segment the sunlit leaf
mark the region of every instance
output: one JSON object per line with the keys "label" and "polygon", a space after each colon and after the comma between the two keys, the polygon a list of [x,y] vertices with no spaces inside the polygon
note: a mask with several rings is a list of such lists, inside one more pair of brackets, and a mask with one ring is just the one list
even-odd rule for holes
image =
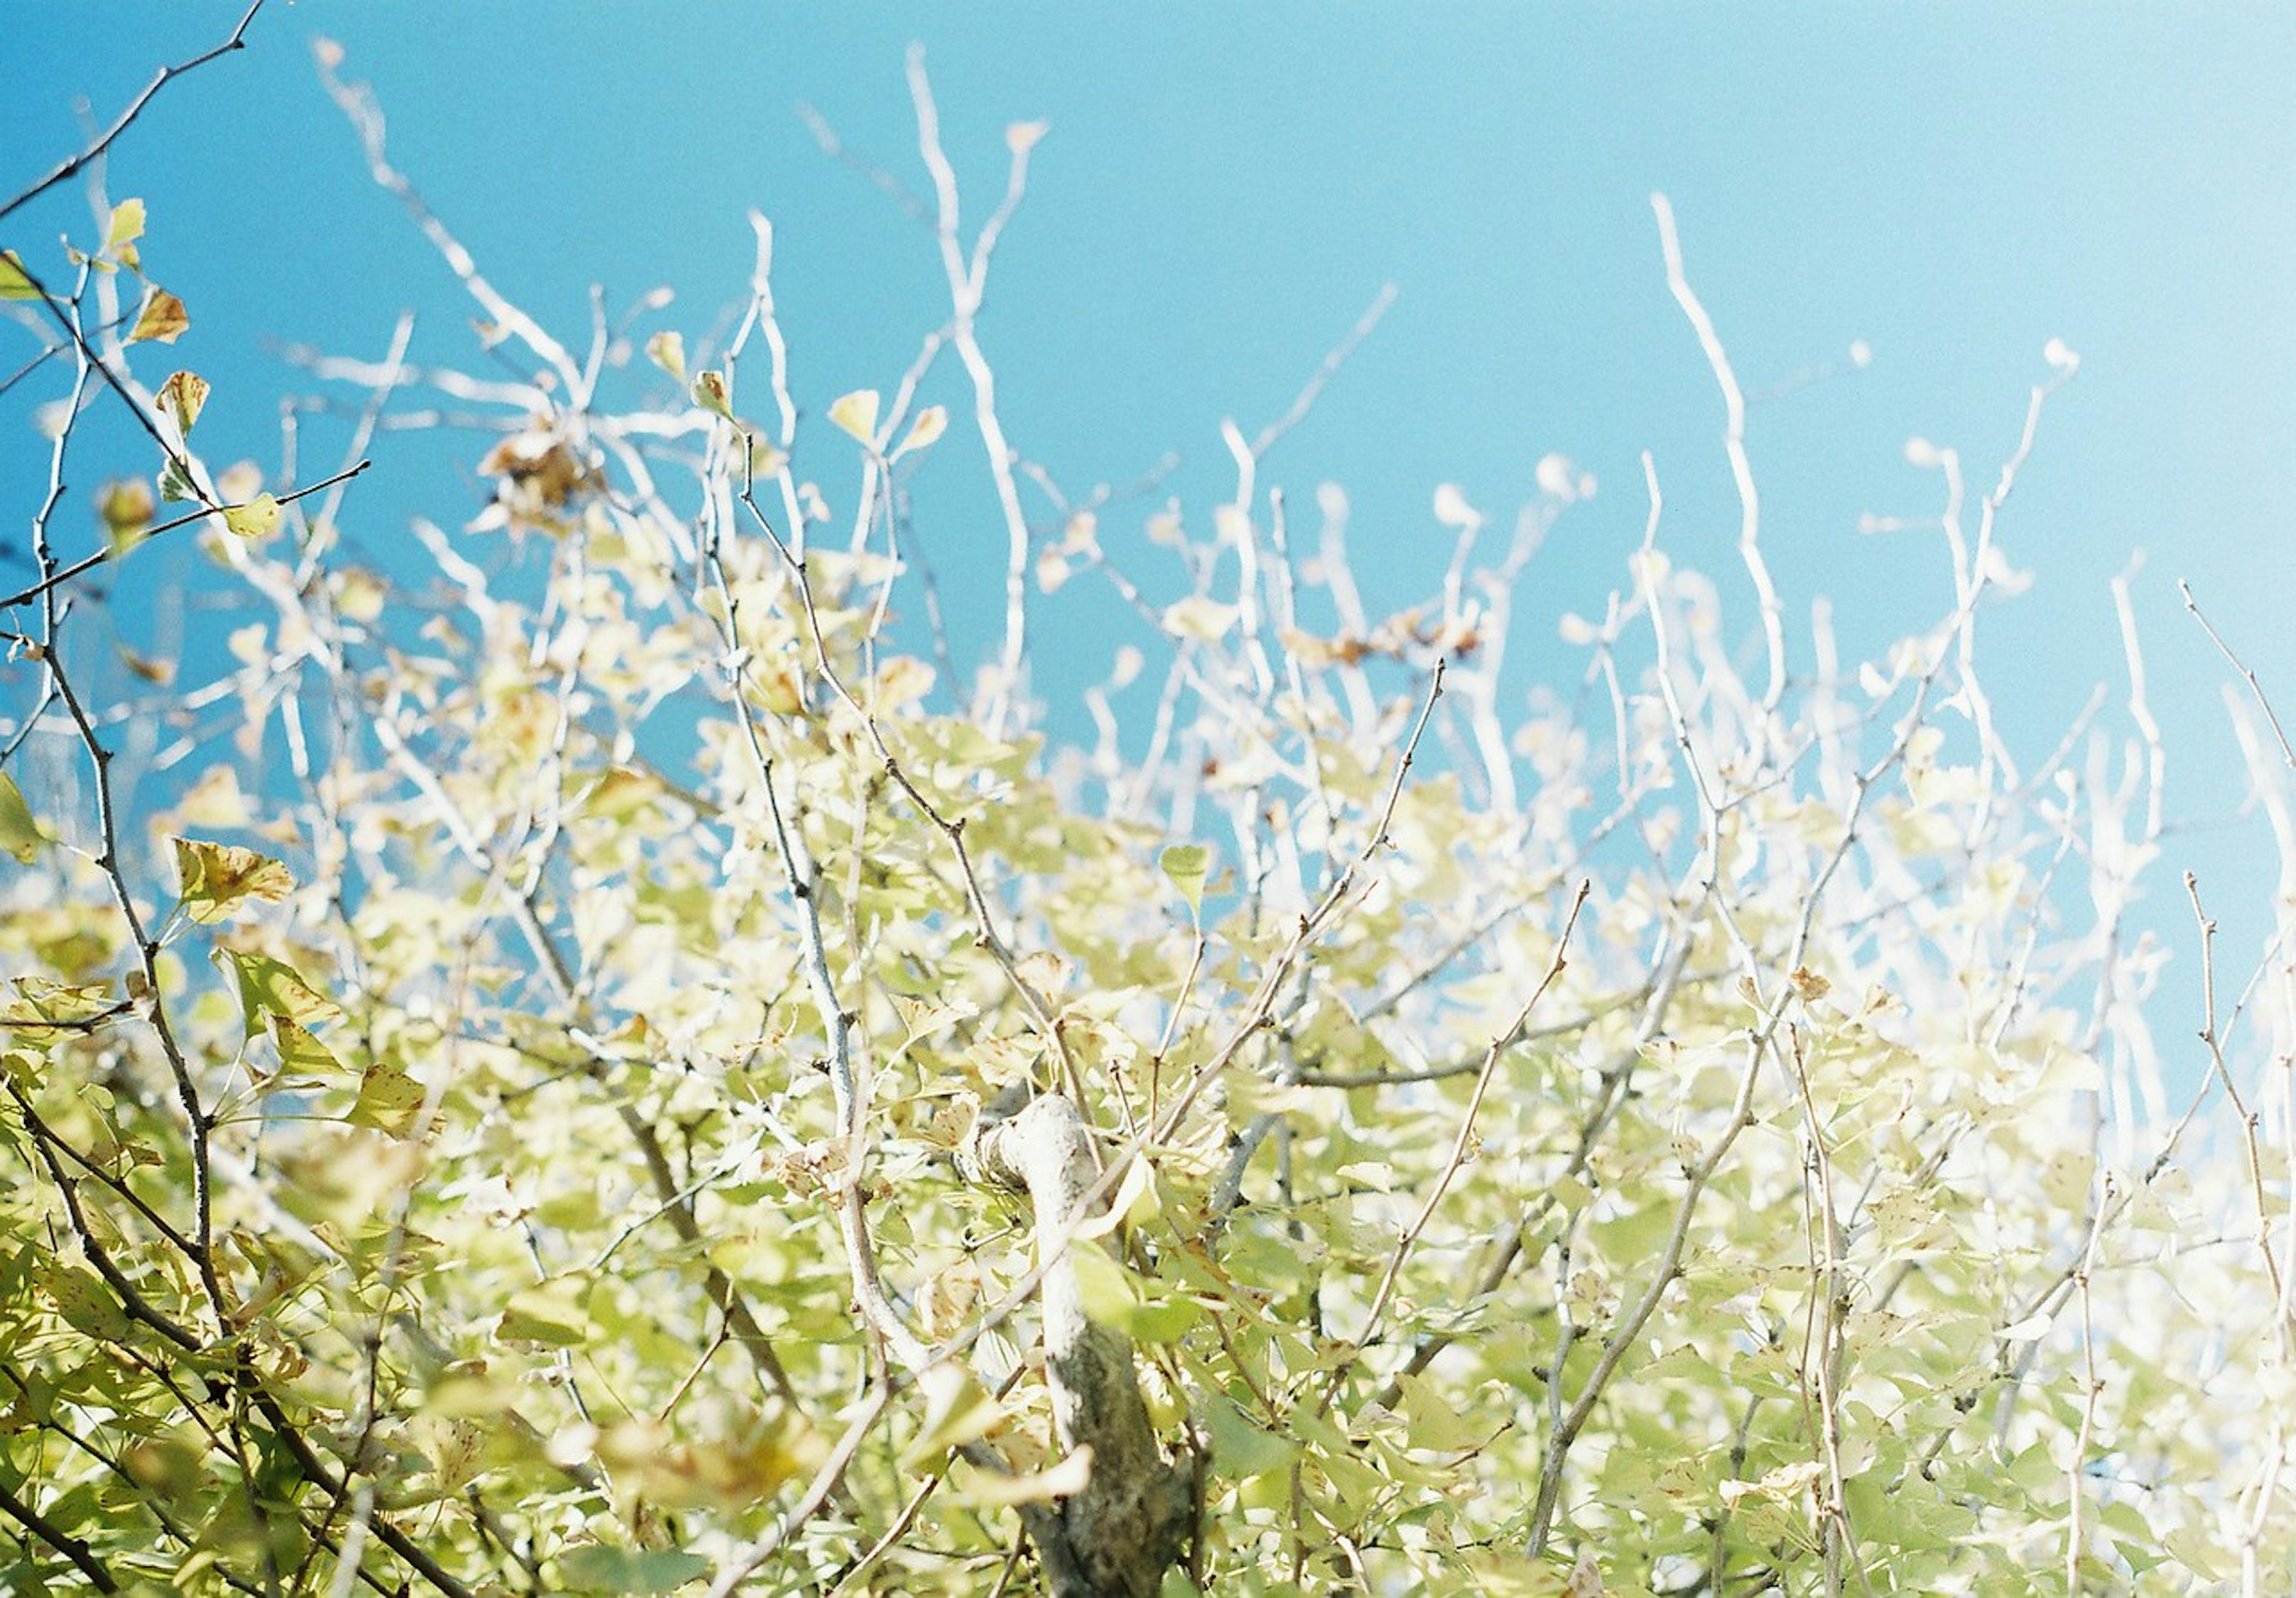
{"label": "sunlit leaf", "polygon": [[929,447],[945,433],[947,422],[946,406],[931,406],[922,410],[913,422],[900,443],[893,452],[893,459]]}
{"label": "sunlit leaf", "polygon": [[969,1371],[959,1370],[936,1386],[929,1403],[923,1425],[903,1455],[913,1468],[928,1468],[950,1451],[986,1435],[1006,1417],[1004,1410]]}
{"label": "sunlit leaf", "polygon": [[300,1022],[275,1012],[266,1016],[266,1027],[277,1047],[282,1074],[285,1077],[317,1082],[340,1074],[342,1067],[337,1056]]}
{"label": "sunlit leaf", "polygon": [[17,784],[5,771],[0,771],[0,850],[12,856],[21,865],[29,865],[46,840]]}
{"label": "sunlit leaf", "polygon": [[210,386],[205,380],[188,371],[179,370],[170,374],[158,391],[157,399],[162,413],[175,422],[179,437],[188,435],[200,415],[210,391]]}
{"label": "sunlit leaf", "polygon": [[950,1491],[953,1501],[976,1508],[1003,1508],[1070,1496],[1081,1492],[1090,1480],[1092,1449],[1083,1445],[1053,1466],[1042,1471],[1004,1475],[994,1474],[963,1463],[950,1475]]}
{"label": "sunlit leaf", "polygon": [[499,1334],[504,1340],[558,1348],[581,1346],[590,1336],[591,1320],[586,1305],[592,1281],[586,1275],[558,1277],[524,1289],[511,1299],[501,1318]]}
{"label": "sunlit leaf", "polygon": [[162,502],[176,503],[198,500],[201,496],[197,488],[189,477],[182,462],[170,457],[159,476],[160,495]]}
{"label": "sunlit leaf", "polygon": [[293,879],[283,864],[242,847],[176,837],[173,839],[179,881],[179,897],[187,914],[195,922],[210,924],[226,919],[242,901],[250,898],[271,902],[283,901],[293,889]]}
{"label": "sunlit leaf", "polygon": [[135,264],[134,254],[128,247],[143,236],[146,224],[145,203],[141,198],[131,197],[121,201],[112,209],[106,234],[104,250],[131,265]]}
{"label": "sunlit leaf", "polygon": [[1178,889],[1193,911],[1199,911],[1210,865],[1210,849],[1204,845],[1188,844],[1167,847],[1160,855],[1159,866]]}
{"label": "sunlit leaf", "polygon": [[242,538],[253,539],[266,536],[275,530],[281,520],[281,506],[275,496],[266,491],[245,504],[225,507],[222,518],[230,531]]}
{"label": "sunlit leaf", "polygon": [[827,414],[830,421],[865,446],[873,446],[881,397],[875,389],[859,389],[841,396],[829,406]]}
{"label": "sunlit leaf", "polygon": [[426,1089],[393,1061],[378,1060],[363,1072],[359,1092],[347,1119],[353,1125],[373,1127],[398,1138],[413,1132],[428,1096]]}
{"label": "sunlit leaf", "polygon": [[94,1022],[119,1010],[119,996],[110,983],[66,983],[31,974],[11,979],[18,997],[0,1012],[0,1025],[12,1033],[18,1042],[31,1046],[45,1046],[68,1037],[86,1035]]}
{"label": "sunlit leaf", "polygon": [[684,381],[687,374],[685,348],[682,334],[675,330],[664,330],[655,333],[648,340],[645,348],[648,357],[660,368],[673,378]]}
{"label": "sunlit leaf", "polygon": [[729,388],[724,373],[715,370],[705,370],[696,375],[691,386],[691,394],[693,401],[703,408],[728,420],[733,419]]}
{"label": "sunlit leaf", "polygon": [[37,298],[39,291],[14,250],[0,250],[0,299],[29,299]]}
{"label": "sunlit leaf", "polygon": [[173,343],[190,327],[189,317],[182,300],[175,295],[155,286],[152,291],[129,336],[129,342],[146,340]]}
{"label": "sunlit leaf", "polygon": [[253,951],[225,947],[216,950],[216,957],[234,979],[241,1004],[246,1037],[251,1037],[264,1030],[271,1018],[282,1018],[303,1027],[340,1018],[340,1011],[333,1001],[313,987],[297,970],[283,962]]}

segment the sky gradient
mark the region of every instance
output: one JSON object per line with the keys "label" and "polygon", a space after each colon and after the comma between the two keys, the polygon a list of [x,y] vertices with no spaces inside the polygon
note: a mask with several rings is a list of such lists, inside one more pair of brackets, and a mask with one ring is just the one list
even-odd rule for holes
{"label": "sky gradient", "polygon": [[[1442,480],[1506,521],[1543,454],[1567,453],[1603,486],[1561,525],[1518,601],[1518,668],[1567,682],[1579,658],[1554,640],[1562,613],[1600,610],[1644,528],[1639,453],[1652,451],[1668,489],[1667,548],[1716,577],[1741,628],[1753,630],[1713,380],[1665,285],[1649,195],[1671,197],[1693,280],[1752,395],[1749,435],[1771,561],[1792,617],[1828,594],[1849,654],[1946,611],[1949,573],[1934,534],[1861,537],[1860,517],[1933,515],[1938,479],[1906,462],[1909,436],[1959,448],[1979,488],[2013,447],[2051,338],[2080,353],[1999,530],[2034,590],[1984,616],[1981,643],[2004,730],[2030,761],[2046,753],[2099,682],[2124,689],[2109,580],[2131,567],[2178,826],[2144,921],[2190,956],[2176,867],[2198,869],[2245,969],[2266,928],[2276,861],[2251,816],[2221,699],[2229,676],[2175,595],[2180,576],[2287,708],[2296,708],[2296,12],[2284,6],[1676,6],[753,8],[553,3],[457,7],[274,0],[238,54],[170,87],[112,154],[108,192],[150,201],[147,258],[195,318],[179,354],[217,387],[201,440],[217,458],[276,458],[275,396],[309,384],[276,358],[283,343],[377,356],[404,307],[421,312],[414,358],[469,363],[468,311],[450,277],[365,168],[310,64],[314,36],[335,37],[390,113],[392,154],[501,287],[550,327],[581,337],[593,282],[619,307],[658,283],[679,291],[664,320],[696,344],[740,299],[750,266],[748,207],[773,217],[799,403],[893,384],[945,305],[929,235],[861,177],[822,155],[797,108],[814,106],[851,148],[922,191],[902,61],[921,39],[975,219],[1002,186],[1007,123],[1044,119],[1028,202],[998,255],[981,328],[1014,444],[1074,492],[1136,479],[1169,450],[1182,460],[1167,486],[1201,523],[1231,485],[1218,422],[1268,422],[1387,283],[1397,304],[1267,470],[1301,502],[1324,479],[1348,488],[1366,578],[1397,602],[1429,587],[1449,552],[1430,500]],[[0,190],[12,193],[85,139],[76,98],[106,121],[158,66],[226,33],[238,4],[53,1],[14,6],[0,94]],[[974,467],[931,460],[914,481],[920,520],[961,634],[988,639],[1004,547]],[[1049,611],[1034,679],[1061,727],[1117,642],[1110,608]],[[383,454],[352,503],[362,542],[384,546],[414,510],[448,522],[480,490],[409,454],[400,481],[444,488],[448,503],[392,487]],[[0,403],[0,473],[16,503],[43,468],[22,393]],[[88,214],[72,185],[10,218],[4,243],[32,255]],[[1845,367],[1857,340],[1872,365],[1795,388],[1801,373]],[[1136,531],[1152,502],[1110,513]],[[953,365],[928,398],[960,395]]]}

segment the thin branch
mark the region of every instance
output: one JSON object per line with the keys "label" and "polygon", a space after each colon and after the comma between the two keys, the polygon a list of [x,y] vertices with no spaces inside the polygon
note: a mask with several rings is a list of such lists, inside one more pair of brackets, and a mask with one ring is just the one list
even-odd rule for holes
{"label": "thin branch", "polygon": [[46,176],[0,207],[0,221],[45,191],[70,179],[102,154],[134,122],[148,104],[168,82],[227,53],[244,48],[244,33],[265,1],[253,0],[225,41],[183,62],[160,68],[148,85],[114,121],[81,152],[67,159]]}

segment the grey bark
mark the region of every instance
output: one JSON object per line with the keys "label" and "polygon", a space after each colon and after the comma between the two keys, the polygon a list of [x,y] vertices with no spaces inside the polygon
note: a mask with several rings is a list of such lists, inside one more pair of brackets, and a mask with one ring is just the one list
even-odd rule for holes
{"label": "grey bark", "polygon": [[1142,1398],[1128,1338],[1086,1317],[1069,1250],[1096,1245],[1070,1239],[1098,1174],[1086,1123],[1069,1098],[1046,1094],[1006,1119],[985,1119],[970,1141],[968,1161],[976,1176],[1029,1193],[1039,1258],[1045,1361],[1058,1438],[1067,1449],[1092,1449],[1086,1487],[1027,1520],[1054,1598],[1156,1598],[1165,1571],[1178,1555],[1190,1515],[1188,1474],[1164,1457]]}

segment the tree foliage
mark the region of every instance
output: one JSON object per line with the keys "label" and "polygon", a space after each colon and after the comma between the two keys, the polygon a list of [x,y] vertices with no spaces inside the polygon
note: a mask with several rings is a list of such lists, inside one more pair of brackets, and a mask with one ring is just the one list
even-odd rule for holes
{"label": "tree foliage", "polygon": [[[1937,451],[1955,607],[1861,660],[1787,617],[1765,570],[1750,478],[1740,545],[1759,630],[1739,652],[1716,583],[1670,561],[1659,465],[1645,460],[1651,532],[1601,618],[1565,623],[1582,676],[1524,699],[1504,671],[1513,585],[1592,480],[1554,456],[1511,528],[1444,488],[1434,517],[1457,552],[1441,591],[1396,615],[1367,615],[1348,566],[1344,493],[1324,485],[1304,533],[1268,463],[1290,422],[1230,435],[1234,494],[1144,514],[1152,560],[1103,550],[1120,502],[1067,496],[1004,438],[974,318],[1040,128],[1013,129],[1006,205],[967,238],[920,64],[912,72],[951,303],[911,370],[877,391],[813,397],[775,313],[766,220],[747,314],[722,346],[673,321],[564,345],[496,292],[389,161],[380,112],[323,46],[320,68],[384,182],[440,244],[496,340],[486,368],[317,362],[350,425],[339,473],[211,465],[193,438],[202,407],[252,404],[177,369],[197,321],[137,254],[143,203],[104,204],[69,255],[14,254],[4,280],[57,389],[45,497],[15,494],[38,573],[10,602],[12,721],[0,787],[6,1047],[0,1119],[0,1583],[12,1592],[1451,1594],[2291,1590],[2291,1264],[2286,956],[2233,1000],[2206,966],[2201,1096],[2169,1113],[2145,1004],[2159,963],[2125,913],[2161,840],[2159,764],[2133,632],[2127,703],[2027,770],[1994,731],[1975,634],[2012,578],[1996,523],[2070,353],[2053,348],[2017,455],[1976,504]],[[133,588],[144,541],[195,537],[242,607],[215,683],[125,679],[98,651],[89,571]],[[451,399],[492,498],[468,529],[414,525],[427,566],[359,559],[373,438]],[[977,672],[940,628],[907,497],[917,462],[964,449],[1001,518],[976,537],[1008,606]],[[1069,581],[1112,584],[1148,640],[1085,697],[1103,726],[1096,748],[1048,742],[1029,678],[1030,621]],[[72,558],[76,423],[97,402],[134,416],[147,452],[98,496],[95,553]],[[1663,259],[1742,450],[1743,402],[1660,202]],[[148,717],[184,724],[197,757],[124,791],[116,754]],[[2287,806],[2263,700],[2249,718],[2263,802]],[[953,352],[970,417],[921,402]]]}

